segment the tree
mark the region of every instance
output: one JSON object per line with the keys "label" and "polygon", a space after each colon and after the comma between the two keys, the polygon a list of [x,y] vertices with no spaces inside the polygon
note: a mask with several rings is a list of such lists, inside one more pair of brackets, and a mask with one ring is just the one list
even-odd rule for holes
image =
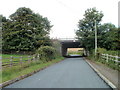
{"label": "tree", "polygon": [[76,36],[77,34],[78,38],[83,46],[86,46],[84,47],[88,50],[90,50],[94,48],[94,37],[95,27],[94,29],[95,25],[95,22],[98,27],[100,24],[101,19],[102,21],[103,13],[96,10],[96,8],[91,8],[89,9],[88,9],[85,11],[84,18],[80,20],[79,19],[78,26],[78,30],[76,32]]}
{"label": "tree", "polygon": [[98,47],[107,49],[108,50],[116,50],[120,49],[119,45],[118,44],[120,43],[119,38],[119,34],[118,36],[119,30],[119,28],[116,28],[114,24],[110,23],[106,23],[102,24],[104,25],[100,24],[101,19],[102,21],[103,13],[98,11],[94,8],[90,9],[88,9],[85,11],[84,18],[79,21],[78,24],[78,30],[76,32],[76,36],[77,34],[78,38],[83,46],[85,46],[86,49],[90,51],[90,50],[94,49],[95,45],[95,22],[96,20],[97,32],[97,41],[98,41],[97,43]]}
{"label": "tree", "polygon": [[118,44],[118,30],[115,26],[114,24],[108,23],[104,23],[103,25],[99,26],[98,31],[97,29],[98,33],[98,46],[102,48],[104,48],[108,50],[116,50],[118,46],[117,42]]}
{"label": "tree", "polygon": [[5,17],[2,15],[0,15],[0,22],[6,22],[7,21],[6,17]]}
{"label": "tree", "polygon": [[104,41],[105,46],[104,44],[105,47],[103,48],[106,48],[108,50],[118,50],[119,48],[119,44],[118,46],[119,41],[118,34],[118,29],[116,28],[111,29],[108,33],[105,34],[106,38],[105,43]]}
{"label": "tree", "polygon": [[3,49],[6,51],[12,50],[15,51],[32,51],[39,47],[41,47],[39,46],[43,44],[42,43],[38,43],[41,39],[42,37],[42,39],[48,37],[49,37],[49,33],[52,26],[51,24],[50,26],[50,22],[47,18],[35,13],[30,9],[28,8],[23,7],[18,9],[16,9],[18,10],[14,13],[10,15],[10,19],[6,22],[3,25]]}

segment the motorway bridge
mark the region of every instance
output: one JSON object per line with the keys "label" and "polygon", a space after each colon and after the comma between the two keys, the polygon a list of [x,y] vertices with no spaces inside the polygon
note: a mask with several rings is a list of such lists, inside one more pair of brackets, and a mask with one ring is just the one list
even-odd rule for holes
{"label": "motorway bridge", "polygon": [[[67,55],[67,49],[70,48],[84,48],[85,51],[85,47],[81,45],[81,43],[77,40],[79,39],[71,38],[60,38],[59,40],[61,44],[61,52],[62,56],[66,57]],[[88,54],[86,53],[88,52],[84,51],[84,56]]]}

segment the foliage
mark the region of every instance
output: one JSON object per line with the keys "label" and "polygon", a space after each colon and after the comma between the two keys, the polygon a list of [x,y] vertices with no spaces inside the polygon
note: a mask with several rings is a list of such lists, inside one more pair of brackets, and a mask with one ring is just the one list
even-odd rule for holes
{"label": "foliage", "polygon": [[36,52],[38,56],[39,55],[40,60],[49,61],[50,61],[55,58],[55,51],[56,51],[53,47],[49,46],[42,46],[39,48],[38,49]]}
{"label": "foliage", "polygon": [[119,36],[120,28],[116,28],[114,24],[110,23],[106,23],[102,24],[100,23],[101,19],[102,21],[103,13],[98,11],[94,8],[90,9],[88,9],[85,11],[84,18],[79,21],[78,26],[78,30],[76,32],[76,36],[77,34],[78,38],[83,46],[85,46],[86,49],[90,51],[95,48],[95,24],[96,22],[97,34],[97,46],[100,48],[104,48],[108,50],[118,50],[120,49],[119,45],[120,47],[119,43],[120,44]]}
{"label": "foliage", "polygon": [[120,43],[118,36],[118,29],[115,27],[116,26],[110,23],[106,23],[104,24],[99,27],[98,28],[97,32],[98,30],[98,38],[97,36],[98,40],[98,47],[104,48],[108,50],[118,50],[119,49],[118,44],[119,41]]}
{"label": "foliage", "polygon": [[119,51],[118,51],[108,50],[110,51],[106,51],[105,54],[114,55],[114,56],[118,56]]}
{"label": "foliage", "polygon": [[43,63],[40,61],[36,63],[37,62],[34,62],[30,64],[26,63],[26,65],[22,67],[20,65],[16,66],[15,66],[11,68],[2,69],[2,82],[3,82],[14,79],[20,76],[28,74],[37,70],[39,70],[48,66],[54,63],[56,63],[64,59],[63,57],[57,57],[57,58],[49,62]]}
{"label": "foliage", "polygon": [[6,17],[5,17],[2,15],[0,15],[0,22],[6,22],[7,21]]}
{"label": "foliage", "polygon": [[100,53],[101,54],[107,51],[106,49],[102,48],[97,48],[97,53]]}
{"label": "foliage", "polygon": [[59,55],[60,57],[61,53],[61,45],[59,40],[57,39],[53,39],[51,40],[52,42],[52,46],[54,47],[56,51],[56,55]]}
{"label": "foliage", "polygon": [[9,19],[5,22],[3,22],[3,50],[7,51],[11,50],[18,51],[31,51],[35,50],[42,45],[46,45],[46,41],[47,41],[47,45],[51,45],[49,43],[50,40],[48,35],[49,35],[50,30],[52,26],[51,27],[50,22],[47,18],[35,13],[30,9],[28,8],[23,7],[18,9],[16,9],[18,10],[14,13],[10,15],[10,19]]}
{"label": "foliage", "polygon": [[[102,63],[106,65],[111,68],[115,69],[116,70],[120,70],[119,65],[118,67],[119,64],[117,62],[113,61],[117,59],[114,57],[109,57],[108,62],[107,62],[105,58],[102,58],[101,54],[108,54],[114,56],[118,56],[118,52],[120,51],[105,50],[107,49],[102,48],[98,48],[97,51],[97,55],[95,59],[95,57],[94,50],[93,50],[91,55],[88,57],[86,58],[89,58],[91,60]],[[118,60],[119,60],[119,59],[118,58]]]}
{"label": "foliage", "polygon": [[89,50],[93,48],[94,48],[94,38],[95,26],[95,22],[97,26],[100,25],[100,22],[103,16],[103,13],[96,10],[96,8],[89,8],[91,9],[87,9],[85,12],[83,20],[82,18],[78,23],[78,30],[76,31],[76,35],[77,35],[82,45],[86,47],[85,48]]}

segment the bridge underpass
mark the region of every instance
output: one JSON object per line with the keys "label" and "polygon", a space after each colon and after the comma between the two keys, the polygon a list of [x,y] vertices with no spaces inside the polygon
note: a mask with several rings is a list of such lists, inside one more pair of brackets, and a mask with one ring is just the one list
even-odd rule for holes
{"label": "bridge underpass", "polygon": [[[68,57],[68,50],[74,48],[75,49],[79,49],[79,51],[83,53],[84,56],[87,56],[88,54],[88,52],[84,46],[82,46],[82,45],[79,41],[78,39],[72,38],[59,38],[57,39],[53,39],[53,41],[55,44],[56,46],[55,47],[58,52],[61,53],[62,56],[67,57]],[[57,42],[59,44],[56,45]]]}
{"label": "bridge underpass", "polygon": [[[98,89],[98,88],[107,90],[111,90],[111,87],[101,79],[98,75],[87,63],[82,57],[78,58],[67,58],[59,63],[52,65],[49,67],[29,77],[12,84],[4,88],[91,88]],[[84,46],[81,46],[80,42],[76,41],[61,41],[61,45],[62,55],[65,56],[67,55],[67,48],[84,48]]]}
{"label": "bridge underpass", "polygon": [[70,48],[85,48],[79,44],[81,43],[79,42],[61,42],[62,55],[63,56],[67,56],[67,49]]}
{"label": "bridge underpass", "polygon": [[[84,48],[84,46],[82,46],[78,40],[74,41],[76,40],[67,40],[69,39],[61,41],[61,50],[62,56],[67,57],[68,57],[67,53],[67,49],[70,48]],[[85,51],[84,50],[84,52],[85,52]],[[84,54],[85,56],[85,53]]]}

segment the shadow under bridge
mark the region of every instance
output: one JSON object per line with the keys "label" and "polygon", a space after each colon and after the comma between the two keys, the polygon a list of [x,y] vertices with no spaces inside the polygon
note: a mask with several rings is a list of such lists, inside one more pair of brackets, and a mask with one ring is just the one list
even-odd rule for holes
{"label": "shadow under bridge", "polygon": [[[76,41],[78,42],[71,42],[63,41],[65,42],[61,42],[61,50],[62,56],[67,57],[74,57],[72,56],[68,56],[67,53],[67,49],[70,48],[83,48],[85,47],[81,45],[80,42]],[[73,56],[76,57],[78,56]]]}

